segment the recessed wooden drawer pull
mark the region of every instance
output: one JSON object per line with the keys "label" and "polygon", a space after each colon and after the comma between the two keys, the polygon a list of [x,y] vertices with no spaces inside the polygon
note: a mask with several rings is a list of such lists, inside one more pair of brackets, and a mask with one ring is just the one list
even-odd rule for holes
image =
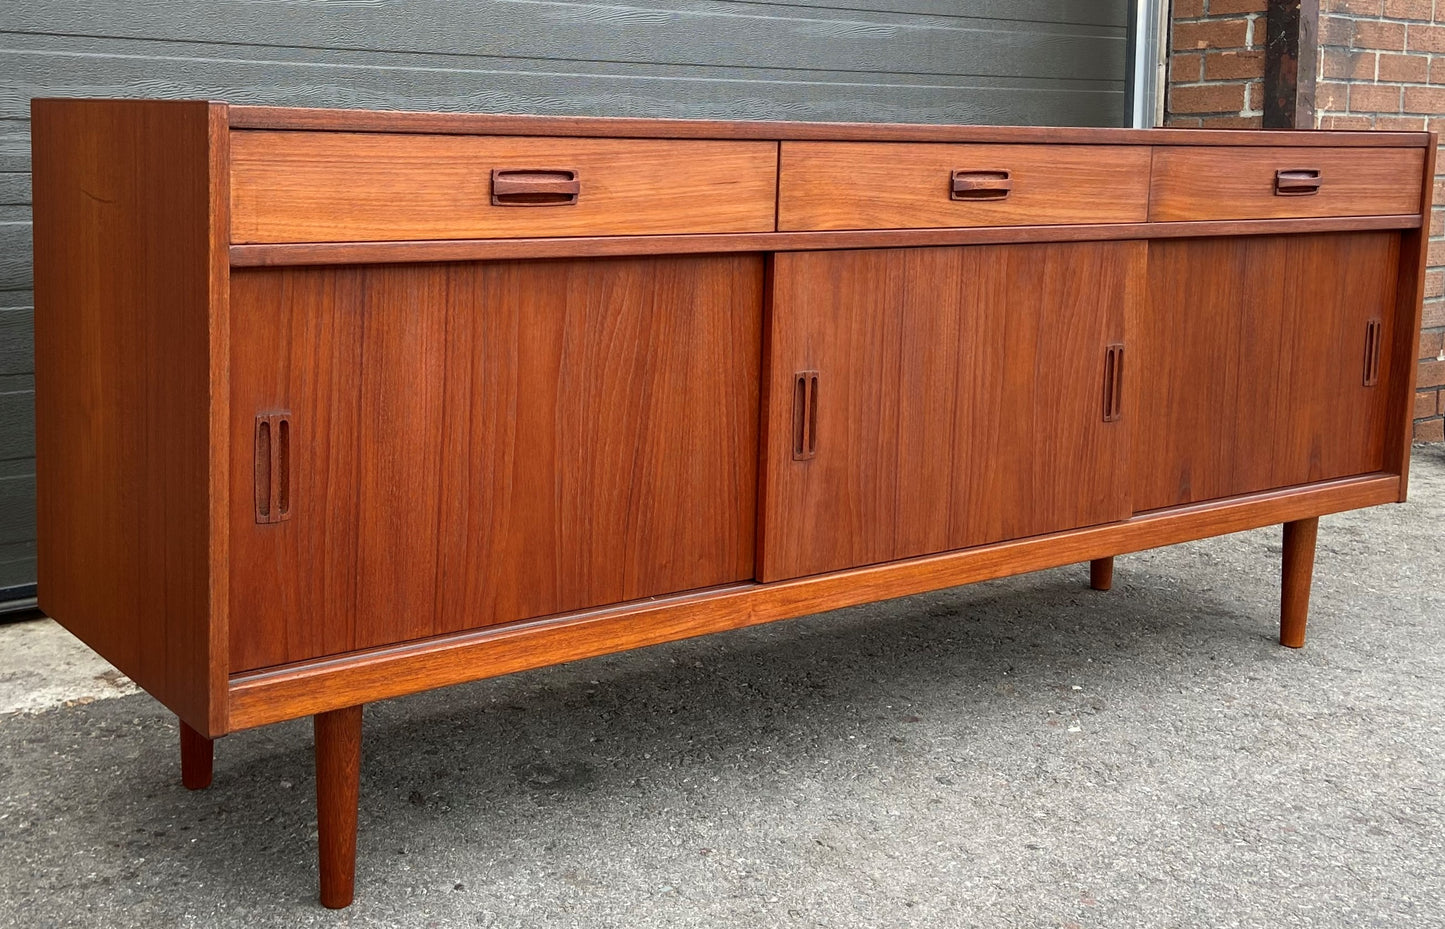
{"label": "recessed wooden drawer pull", "polygon": [[1381,318],[1372,318],[1367,322],[1365,348],[1363,386],[1377,386],[1379,381],[1383,324]]}
{"label": "recessed wooden drawer pull", "polygon": [[1317,169],[1276,170],[1275,191],[1276,195],[1283,196],[1303,196],[1315,194],[1319,191],[1322,182],[1321,171]]}
{"label": "recessed wooden drawer pull", "polygon": [[794,374],[794,423],[792,456],[794,460],[806,460],[815,457],[817,448],[818,396],[818,371],[805,371]]}
{"label": "recessed wooden drawer pull", "polygon": [[577,204],[580,194],[580,181],[578,171],[569,169],[493,169],[492,174],[492,204],[498,206],[527,206],[572,205]]}
{"label": "recessed wooden drawer pull", "polygon": [[1124,346],[1120,342],[1106,346],[1104,373],[1103,421],[1113,422],[1121,420],[1122,406],[1122,392],[1123,388],[1122,373]]}
{"label": "recessed wooden drawer pull", "polygon": [[957,201],[1002,200],[1008,197],[1012,189],[1010,172],[1006,170],[974,171],[953,170],[951,178],[951,199]]}
{"label": "recessed wooden drawer pull", "polygon": [[255,518],[258,524],[274,523],[289,519],[291,513],[290,458],[289,452],[290,436],[289,412],[256,415],[254,454],[254,474]]}

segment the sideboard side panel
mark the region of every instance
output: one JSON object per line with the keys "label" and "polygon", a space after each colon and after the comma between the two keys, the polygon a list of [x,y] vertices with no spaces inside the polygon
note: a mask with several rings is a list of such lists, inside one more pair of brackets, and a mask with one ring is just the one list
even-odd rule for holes
{"label": "sideboard side panel", "polygon": [[224,604],[212,603],[210,561],[225,554],[212,548],[210,485],[213,301],[225,299],[224,243],[213,236],[211,201],[225,163],[211,147],[217,125],[224,131],[224,111],[205,102],[36,101],[32,113],[35,211],[37,466],[40,606],[203,735],[221,735],[226,729],[223,639],[215,633]]}

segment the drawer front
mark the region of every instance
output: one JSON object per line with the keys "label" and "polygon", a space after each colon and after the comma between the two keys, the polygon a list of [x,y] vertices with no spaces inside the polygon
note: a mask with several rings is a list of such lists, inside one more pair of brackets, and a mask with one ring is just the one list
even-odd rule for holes
{"label": "drawer front", "polygon": [[776,143],[764,141],[656,140],[459,136],[246,130],[232,132],[232,241],[239,243],[325,242],[744,232],[774,231]]}
{"label": "drawer front", "polygon": [[1155,149],[1151,182],[1150,219],[1156,221],[1220,220],[1414,214],[1420,213],[1424,151],[1417,149],[1387,148],[1209,147],[1170,147]]}
{"label": "drawer front", "polygon": [[1136,146],[994,145],[915,143],[871,143],[783,142],[779,186],[779,229],[783,231],[959,227],[1143,222],[1147,215],[1149,148]]}

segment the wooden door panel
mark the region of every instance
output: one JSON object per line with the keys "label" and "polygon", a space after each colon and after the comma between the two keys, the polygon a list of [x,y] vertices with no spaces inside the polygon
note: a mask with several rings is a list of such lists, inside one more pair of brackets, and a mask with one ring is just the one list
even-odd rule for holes
{"label": "wooden door panel", "polygon": [[[1384,466],[1390,352],[1398,233],[1384,232],[1157,241],[1150,244],[1148,309],[1130,320],[1130,341],[1135,367],[1129,390],[1135,409],[1133,505],[1140,511],[1381,470]],[[1380,380],[1366,387],[1363,376],[1367,324],[1374,318],[1382,324]]]}
{"label": "wooden door panel", "polygon": [[[1102,421],[1105,346],[1122,340],[1126,303],[1142,293],[1143,243],[1107,243],[793,253],[775,255],[772,276],[760,579],[772,580],[874,563],[1107,521],[1128,515],[1127,436],[1121,424]],[[794,375],[802,370],[818,372],[816,454],[805,461],[793,458]]]}
{"label": "wooden door panel", "polygon": [[[744,255],[238,271],[231,286],[236,325],[232,338],[232,668],[246,670],[559,612],[747,579],[753,575],[763,259]],[[284,521],[259,525],[254,517],[253,424],[257,412],[291,412],[291,512]]]}

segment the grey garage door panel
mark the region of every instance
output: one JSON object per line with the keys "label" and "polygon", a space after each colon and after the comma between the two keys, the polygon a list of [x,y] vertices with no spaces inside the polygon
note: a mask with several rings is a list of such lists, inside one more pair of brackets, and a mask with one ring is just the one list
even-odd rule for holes
{"label": "grey garage door panel", "polygon": [[[234,51],[243,46],[383,51],[394,58],[408,53],[586,62],[809,69],[928,74],[996,74],[1098,78],[1116,77],[1121,73],[1109,49],[1125,40],[1122,17],[1111,25],[927,15],[758,4],[672,2],[653,5],[582,3],[512,2],[445,4],[414,2],[351,6],[344,17],[325,4],[288,4],[286,16],[276,16],[276,4],[250,2],[176,3],[171,0],[135,0],[128,4],[52,3],[21,4],[32,11],[17,31],[31,36],[59,35],[78,48],[88,48],[84,37],[101,36],[135,39],[169,39],[225,46]],[[19,34],[10,47],[36,47]]]}
{"label": "grey garage door panel", "polygon": [[29,290],[33,287],[31,254],[32,250],[31,228],[29,222],[0,223],[0,290]]}
{"label": "grey garage door panel", "polygon": [[14,544],[33,540],[35,536],[35,480],[33,459],[25,459],[18,461],[0,462],[0,548]]}
{"label": "grey garage door panel", "polygon": [[31,201],[31,178],[28,171],[0,172],[0,205],[29,205]]}
{"label": "grey garage door panel", "polygon": [[0,375],[0,461],[28,458],[34,455],[34,377],[28,374]]}
{"label": "grey garage door panel", "polygon": [[30,96],[152,96],[223,99],[239,103],[591,115],[643,115],[688,118],[736,118],[852,121],[866,114],[874,121],[1057,125],[1120,125],[1127,102],[1123,81],[1060,82],[1037,78],[929,77],[875,74],[860,82],[857,75],[809,72],[772,75],[752,71],[741,78],[717,73],[703,78],[685,75],[645,73],[658,67],[588,66],[592,71],[517,71],[518,62],[497,63],[497,69],[464,70],[451,61],[446,69],[301,62],[94,57],[77,60],[55,55],[0,53],[0,67],[14,76],[0,91],[0,117],[16,120],[27,116]]}
{"label": "grey garage door panel", "polygon": [[0,291],[0,376],[33,373],[33,315],[32,298],[28,292],[10,293]]}
{"label": "grey garage door panel", "polygon": [[[539,2],[535,0],[491,0],[495,5],[514,7],[529,1],[532,5],[602,10],[623,8],[703,11],[725,9],[751,12],[760,15],[785,15],[788,10],[823,10],[900,15],[926,15],[955,18],[1116,26],[1128,16],[1128,0],[696,0],[690,3],[661,0],[653,3]],[[225,22],[246,22],[276,32],[275,0],[213,0],[205,4],[183,4],[168,0],[136,0],[117,9],[108,10],[93,0],[50,0],[46,3],[20,5],[8,14],[9,31],[84,34],[98,34],[100,24],[136,22],[180,32],[175,22],[196,23],[202,13],[212,11]],[[396,18],[427,14],[427,3],[416,0],[367,0],[346,10],[345,22],[332,25],[337,34],[355,36],[361,28],[383,26],[386,33],[397,33]],[[288,24],[302,17],[341,19],[336,11],[321,4],[293,3],[285,10]],[[473,13],[467,6],[480,6],[488,0],[475,0],[470,4],[437,4],[452,21],[465,24]]]}
{"label": "grey garage door panel", "polygon": [[0,589],[21,587],[35,583],[36,573],[36,545],[33,541],[10,545],[0,545]]}

